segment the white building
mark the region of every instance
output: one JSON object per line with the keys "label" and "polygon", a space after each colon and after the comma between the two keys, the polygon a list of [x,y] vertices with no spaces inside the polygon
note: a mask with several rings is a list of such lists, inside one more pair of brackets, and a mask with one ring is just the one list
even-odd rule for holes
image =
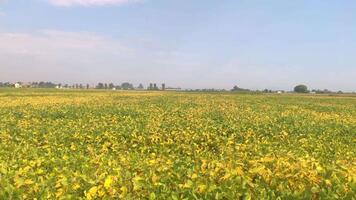
{"label": "white building", "polygon": [[21,88],[23,86],[19,83],[15,83],[14,87],[15,85],[15,88]]}
{"label": "white building", "polygon": [[179,88],[168,87],[166,88],[165,89],[165,90],[170,91],[180,91],[183,89]]}

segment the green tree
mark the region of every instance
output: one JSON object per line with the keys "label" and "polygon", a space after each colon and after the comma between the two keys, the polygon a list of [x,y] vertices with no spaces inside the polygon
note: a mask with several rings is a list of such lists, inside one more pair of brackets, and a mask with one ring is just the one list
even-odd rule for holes
{"label": "green tree", "polygon": [[248,89],[241,88],[235,85],[236,86],[232,87],[234,88],[229,91],[238,92],[238,91],[241,92],[242,91],[247,92],[250,90]]}
{"label": "green tree", "polygon": [[134,89],[133,85],[131,83],[125,82],[121,84],[121,88],[125,90],[127,90]]}
{"label": "green tree", "polygon": [[96,87],[96,89],[104,89],[104,84],[102,83],[98,83]]}
{"label": "green tree", "polygon": [[144,88],[143,84],[140,83],[138,87],[138,89],[143,90]]}
{"label": "green tree", "polygon": [[298,85],[294,87],[294,92],[299,93],[308,93],[309,92],[307,87],[308,86],[304,85],[300,84],[302,85]]}

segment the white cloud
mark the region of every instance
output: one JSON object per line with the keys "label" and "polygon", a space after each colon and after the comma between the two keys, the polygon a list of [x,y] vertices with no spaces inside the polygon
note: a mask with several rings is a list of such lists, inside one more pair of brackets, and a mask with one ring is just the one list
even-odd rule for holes
{"label": "white cloud", "polygon": [[89,82],[93,83],[102,81],[119,83],[125,81],[139,81],[146,84],[150,81],[164,82],[169,74],[180,74],[175,72],[183,70],[182,66],[173,69],[168,69],[169,63],[179,64],[175,60],[180,60],[175,53],[168,57],[155,52],[154,50],[145,48],[132,47],[132,42],[113,38],[89,32],[69,32],[54,30],[43,30],[32,33],[10,32],[0,32],[0,81],[37,81],[41,80],[59,82]]}
{"label": "white cloud", "polygon": [[26,33],[11,33],[7,32],[3,33],[0,32],[0,53],[25,54],[37,55],[46,54],[51,54],[77,52],[88,52],[92,51],[99,52],[101,51],[107,53],[121,53],[125,54],[130,52],[132,50],[122,45],[118,42],[112,39],[98,35],[93,33],[85,32],[68,32],[52,30],[42,30],[32,34]]}
{"label": "white cloud", "polygon": [[125,4],[132,3],[140,2],[142,0],[49,0],[53,5],[60,6],[67,6],[65,7],[74,6],[96,6],[113,5],[121,5]]}
{"label": "white cloud", "polygon": [[[95,81],[107,75],[99,73],[105,73],[111,74],[109,70],[113,70],[117,67],[123,67],[116,70],[119,71],[123,69],[124,65],[133,59],[135,53],[134,50],[122,44],[117,40],[96,34],[87,32],[68,32],[52,30],[44,30],[33,33],[20,33],[0,32],[0,81],[14,81],[18,80],[29,81],[33,80],[72,81],[80,81],[91,80]],[[100,68],[106,68],[101,72]]]}

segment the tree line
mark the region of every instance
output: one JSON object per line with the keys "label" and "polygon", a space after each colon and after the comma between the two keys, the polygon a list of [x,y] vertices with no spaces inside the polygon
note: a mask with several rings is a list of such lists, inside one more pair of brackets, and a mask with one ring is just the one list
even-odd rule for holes
{"label": "tree line", "polygon": [[134,90],[145,90],[143,89],[152,90],[164,90],[166,89],[166,85],[164,83],[159,86],[155,83],[150,83],[146,89],[142,83],[140,83],[136,88],[132,83],[126,82],[124,82],[118,85],[116,85],[113,83],[104,83],[100,82],[95,85],[94,87],[89,85],[90,84],[60,84],[62,83],[57,84],[52,82],[30,82],[26,83],[20,82],[13,83],[9,82],[0,82],[0,87],[11,87],[32,88],[48,88],[69,89],[103,89]]}
{"label": "tree line", "polygon": [[40,81],[42,82],[35,82],[25,83],[19,82],[15,83],[5,82],[0,82],[0,87],[15,87],[17,84],[23,87],[41,88],[54,88],[58,85],[57,84],[50,82],[46,82]]}
{"label": "tree line", "polygon": [[[33,88],[47,88],[70,89],[99,89],[106,90],[104,89],[117,90],[167,90],[181,90],[181,88],[172,88],[166,87],[165,83],[159,85],[155,83],[149,83],[146,89],[141,82],[136,88],[132,83],[126,82],[116,85],[113,83],[106,83],[98,82],[95,86],[91,86],[88,84],[58,84],[51,82],[40,81],[42,82],[30,82],[26,83],[18,82],[14,83],[8,82],[0,82],[0,87],[10,87]],[[340,91],[335,92],[327,89],[319,90],[321,89],[315,89],[309,90],[305,84],[299,84],[293,88],[293,91],[288,92],[303,93],[327,94],[338,93],[340,94],[344,92]],[[247,93],[251,92],[256,93],[284,93],[289,91],[279,90],[272,90],[268,89],[260,90],[252,90],[239,87],[235,85],[230,91],[233,92],[242,92]],[[187,89],[183,91],[200,92],[223,92],[229,90],[221,89],[217,89],[212,88],[208,89]]]}

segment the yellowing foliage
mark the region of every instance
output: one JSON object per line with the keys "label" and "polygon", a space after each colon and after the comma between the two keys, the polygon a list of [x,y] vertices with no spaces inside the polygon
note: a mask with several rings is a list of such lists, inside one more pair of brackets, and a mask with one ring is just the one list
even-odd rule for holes
{"label": "yellowing foliage", "polygon": [[356,97],[343,97],[280,95],[262,95],[219,93],[134,92],[65,91],[51,90],[0,90],[0,199],[260,199],[351,199],[355,197],[356,183]]}

